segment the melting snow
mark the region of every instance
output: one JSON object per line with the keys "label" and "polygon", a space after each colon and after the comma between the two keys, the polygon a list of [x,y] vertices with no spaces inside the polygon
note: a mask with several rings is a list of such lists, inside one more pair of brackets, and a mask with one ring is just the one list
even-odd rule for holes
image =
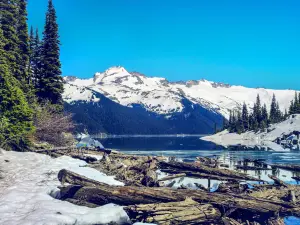
{"label": "melting snow", "polygon": [[49,156],[33,153],[28,153],[10,152],[0,151],[0,158],[0,192],[0,224],[7,225],[29,225],[33,224],[54,225],[58,224],[72,225],[106,224],[112,222],[120,224],[127,222],[129,219],[122,207],[112,204],[107,205],[93,209],[81,206],[77,206],[70,203],[52,198],[51,195],[55,195],[59,191],[57,187],[60,183],[57,178],[58,171],[62,169],[67,169],[96,180],[112,185],[123,185],[123,183],[116,181],[113,177],[105,175],[91,168],[85,167],[86,163],[80,160],[70,158],[65,156],[55,159],[50,158]]}

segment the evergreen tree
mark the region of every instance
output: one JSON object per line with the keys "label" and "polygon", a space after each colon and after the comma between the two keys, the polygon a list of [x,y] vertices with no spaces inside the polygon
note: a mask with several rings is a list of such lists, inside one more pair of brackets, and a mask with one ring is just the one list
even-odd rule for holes
{"label": "evergreen tree", "polygon": [[261,128],[264,129],[268,126],[268,114],[266,104],[264,104],[264,106],[262,108],[262,115]]}
{"label": "evergreen tree", "polygon": [[249,122],[249,118],[247,106],[245,102],[244,102],[242,110],[242,118],[244,130],[246,130],[250,129]]}
{"label": "evergreen tree", "polygon": [[253,109],[253,113],[255,121],[254,122],[256,121],[258,125],[258,127],[261,121],[262,116],[261,109],[261,104],[260,97],[261,96],[257,95],[256,102]]}
{"label": "evergreen tree", "polygon": [[277,121],[276,114],[277,116],[276,107],[276,98],[274,93],[273,96],[270,109],[270,123],[276,123]]}
{"label": "evergreen tree", "polygon": [[289,109],[289,113],[290,115],[295,113],[294,108],[294,102],[292,99]]}
{"label": "evergreen tree", "polygon": [[13,77],[9,68],[10,65],[7,61],[6,55],[11,53],[4,50],[5,44],[5,39],[1,27],[0,28],[0,143],[4,143],[18,145],[22,144],[21,142],[25,139],[26,135],[33,131],[32,115],[32,111],[28,105],[24,94],[20,87],[19,81],[14,77]]}
{"label": "evergreen tree", "polygon": [[16,28],[17,32],[18,40],[18,49],[19,53],[17,58],[17,64],[18,68],[15,75],[19,81],[21,81],[25,91],[27,92],[30,90],[28,90],[30,82],[30,78],[28,74],[29,59],[30,55],[29,44],[28,30],[27,21],[27,4],[26,0],[18,0],[17,3],[18,3],[17,24]]}
{"label": "evergreen tree", "polygon": [[239,110],[237,113],[236,127],[236,131],[239,135],[240,134],[244,132],[244,127],[241,113]]}
{"label": "evergreen tree", "polygon": [[32,80],[33,73],[32,68],[33,61],[34,55],[34,43],[35,39],[33,27],[31,25],[29,40],[29,63],[28,72],[29,76],[31,79]]}
{"label": "evergreen tree", "polygon": [[58,25],[56,21],[57,17],[56,12],[53,5],[52,0],[49,0],[48,5],[48,9],[46,15],[46,21],[44,30],[43,35],[42,52],[41,59],[42,70],[40,76],[36,78],[38,83],[37,88],[37,94],[41,101],[49,100],[53,104],[62,104],[63,82],[61,75],[61,65],[59,57],[60,55],[60,44],[58,30]]}
{"label": "evergreen tree", "polygon": [[16,27],[17,27],[17,7],[16,0],[1,0],[0,3],[0,16],[1,26],[3,38],[2,42],[3,48],[6,53],[5,55],[8,65],[8,67],[11,73],[15,75],[17,72],[18,67],[17,64],[17,59],[20,58],[18,50],[18,39]]}
{"label": "evergreen tree", "polygon": [[284,119],[286,120],[288,117],[288,113],[286,109],[285,110]]}
{"label": "evergreen tree", "polygon": [[279,106],[279,104],[277,101],[276,108],[276,114],[277,122],[281,122],[283,117],[282,113]]}

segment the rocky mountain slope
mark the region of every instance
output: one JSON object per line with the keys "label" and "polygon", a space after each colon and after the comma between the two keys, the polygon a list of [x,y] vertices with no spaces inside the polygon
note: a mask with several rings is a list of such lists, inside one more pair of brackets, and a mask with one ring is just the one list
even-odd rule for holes
{"label": "rocky mountain slope", "polygon": [[[223,117],[228,118],[230,110],[240,108],[245,101],[251,109],[258,93],[260,95],[262,103],[266,103],[269,107],[274,92],[282,110],[287,109],[294,96],[294,90],[274,90],[259,88],[256,89],[239,86],[232,86],[220,83],[216,83],[205,80],[195,80],[183,82],[170,82],[164,78],[154,77],[148,77],[142,74],[135,72],[128,72],[124,67],[112,67],[104,72],[95,74],[93,78],[87,79],[81,79],[74,77],[65,77],[65,88],[64,99],[69,110],[77,113],[76,120],[82,123],[87,120],[91,120],[91,113],[96,126],[103,126],[100,130],[94,126],[93,132],[104,131],[110,133],[118,131],[114,127],[121,125],[124,129],[121,133],[210,133],[214,131],[216,123],[221,128],[223,121]],[[141,129],[134,126],[149,126]],[[135,120],[140,121],[130,125]],[[109,107],[111,112],[104,112],[108,110]],[[105,126],[108,119],[110,122]],[[132,129],[128,129],[131,125]]]}

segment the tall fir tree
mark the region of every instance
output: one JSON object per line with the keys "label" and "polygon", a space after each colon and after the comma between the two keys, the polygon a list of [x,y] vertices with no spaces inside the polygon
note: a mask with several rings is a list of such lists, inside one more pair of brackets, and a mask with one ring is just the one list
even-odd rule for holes
{"label": "tall fir tree", "polygon": [[276,115],[277,115],[276,108],[276,97],[274,93],[273,96],[270,109],[270,123],[274,123],[278,121],[277,120]]}
{"label": "tall fir tree", "polygon": [[261,104],[260,97],[261,96],[257,95],[256,102],[254,106],[253,112],[255,119],[256,120],[258,124],[260,124],[262,116],[261,109]]}
{"label": "tall fir tree", "polygon": [[290,104],[289,111],[289,113],[290,115],[295,113],[294,108],[294,101],[292,100]]}
{"label": "tall fir tree", "polygon": [[245,102],[244,102],[242,110],[242,116],[243,126],[245,130],[246,130],[250,129],[249,122],[249,116],[247,106]]}
{"label": "tall fir tree", "polygon": [[7,59],[6,55],[11,53],[4,50],[5,44],[5,39],[2,30],[1,25],[0,30],[0,143],[5,143],[9,145],[19,146],[22,144],[26,143],[26,135],[30,133],[34,130],[32,119],[32,112],[28,104],[25,96],[23,92],[20,87],[19,81],[12,75],[9,69],[10,64]]}
{"label": "tall fir tree", "polygon": [[265,103],[264,106],[262,108],[262,115],[261,128],[263,129],[267,128],[269,119],[268,117],[268,113],[267,108]]}
{"label": "tall fir tree", "polygon": [[244,126],[242,116],[240,111],[238,111],[237,114],[236,128],[236,132],[239,134],[243,133],[244,131]]}
{"label": "tall fir tree", "polygon": [[10,72],[15,76],[18,72],[17,59],[20,58],[18,48],[18,37],[16,28],[17,26],[17,4],[16,0],[1,0],[0,3],[0,19],[3,35],[3,48],[6,53],[5,56],[6,57]]}
{"label": "tall fir tree", "polygon": [[17,16],[17,24],[16,28],[18,39],[18,49],[19,53],[17,59],[16,57],[17,62],[17,66],[18,68],[15,75],[17,79],[21,82],[22,82],[22,86],[27,93],[29,92],[30,79],[28,71],[30,53],[29,44],[28,28],[27,21],[27,1],[25,0],[17,0],[18,11]]}
{"label": "tall fir tree", "polygon": [[31,81],[32,83],[32,79],[33,73],[32,68],[34,53],[34,39],[35,39],[33,27],[31,26],[30,30],[29,43],[29,61],[28,72],[30,79],[31,77]]}
{"label": "tall fir tree", "polygon": [[43,38],[41,56],[41,72],[37,78],[38,85],[37,86],[37,95],[41,101],[49,101],[54,104],[62,105],[63,81],[61,74],[60,51],[60,44],[58,30],[57,18],[55,9],[53,5],[52,0],[49,0],[48,5],[48,9],[46,15],[46,21],[44,30],[43,34]]}

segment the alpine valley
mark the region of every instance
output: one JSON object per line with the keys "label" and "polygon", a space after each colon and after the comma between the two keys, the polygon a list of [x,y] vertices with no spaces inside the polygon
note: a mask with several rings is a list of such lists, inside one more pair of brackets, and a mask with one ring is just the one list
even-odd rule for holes
{"label": "alpine valley", "polygon": [[262,103],[266,104],[269,110],[273,94],[275,94],[281,110],[288,109],[291,101],[295,94],[295,90],[275,90],[260,88],[248,88],[241,86],[233,86],[226,84],[213,82],[202,79],[198,80],[171,82],[164,78],[156,77],[149,77],[137,72],[128,72],[124,67],[112,67],[102,73],[96,73],[91,79],[82,79],[72,76],[64,77],[65,85],[65,90],[63,96],[65,103],[66,110],[74,114],[74,119],[78,125],[78,131],[82,131],[85,129],[92,134],[102,132],[110,134],[210,134],[223,127],[224,121],[229,118],[230,111],[240,109],[245,102],[251,110],[259,93]]}

